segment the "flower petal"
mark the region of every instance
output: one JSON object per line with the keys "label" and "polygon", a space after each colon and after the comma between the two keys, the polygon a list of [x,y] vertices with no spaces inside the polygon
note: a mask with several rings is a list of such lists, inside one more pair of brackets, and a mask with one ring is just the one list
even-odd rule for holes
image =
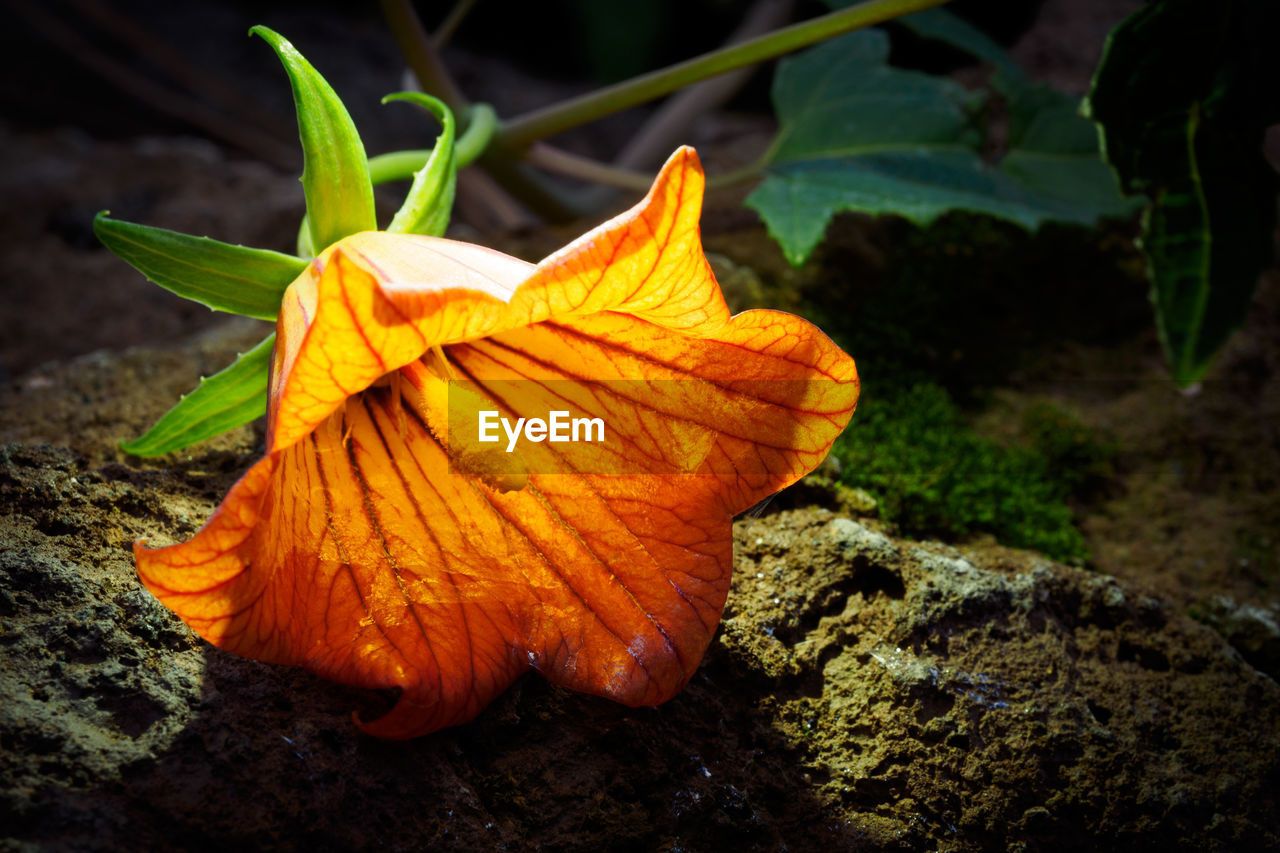
{"label": "flower petal", "polygon": [[342,405],[343,401],[385,375],[418,358],[432,346],[482,336],[501,323],[507,312],[506,300],[531,267],[522,261],[481,247],[438,238],[363,231],[318,257],[286,293],[278,323],[279,336],[272,372],[268,452],[281,450],[301,439]]}
{"label": "flower petal", "polygon": [[281,310],[279,347],[273,377],[270,451],[285,448],[320,423],[346,398],[437,345],[455,343],[554,318],[564,319],[606,311],[627,312],[662,326],[692,334],[708,333],[726,322],[730,315],[701,248],[698,224],[704,181],[696,153],[688,147],[678,150],[665,165],[649,194],[635,207],[590,232],[532,268],[518,260],[478,246],[422,236],[366,232],[351,236],[320,255],[290,288]]}
{"label": "flower petal", "polygon": [[[270,454],[235,485],[207,525],[188,543],[152,550],[138,542],[134,555],[146,586],[211,642],[247,657],[296,664],[346,684],[402,689],[395,709],[363,728],[383,737],[411,737],[465,721],[530,667],[557,683],[633,705],[656,704],[672,697],[690,679],[715,630],[730,582],[732,516],[803,475],[820,461],[852,414],[859,388],[854,363],[810,323],[782,312],[752,311],[730,319],[698,243],[696,211],[702,179],[691,151],[675,156],[644,203],[533,268],[478,247],[400,235],[357,234],[322,256],[286,295],[273,374]],[[465,385],[463,400],[514,416],[541,414],[558,402],[608,423],[609,442],[568,450],[547,441],[522,454],[474,457],[454,418],[452,388]]]}
{"label": "flower petal", "polygon": [[664,327],[692,332],[714,329],[729,319],[729,312],[701,247],[699,220],[705,181],[696,152],[687,146],[678,149],[666,163],[647,196],[637,206],[598,227],[541,262],[512,299],[513,325],[528,325],[546,319],[562,319],[605,311],[627,312]]}
{"label": "flower petal", "polygon": [[[528,667],[558,683],[634,705],[664,702],[688,682],[714,632],[730,584],[732,515],[802,475],[819,461],[850,416],[858,388],[851,362],[803,320],[775,312],[750,312],[735,319],[717,339],[690,339],[675,347],[649,322],[619,314],[533,327],[447,348],[448,361],[483,385],[511,377],[592,385],[600,396],[630,383],[601,384],[591,378],[602,360],[626,371],[642,363],[672,391],[671,399],[645,399],[649,420],[633,422],[623,441],[639,443],[658,420],[691,421],[716,435],[708,466],[741,469],[743,474],[533,474],[521,489],[501,492],[456,470],[425,416],[385,385],[363,391],[301,441],[259,463],[233,490],[208,526],[186,545],[136,553],[140,573],[150,589],[211,642],[247,656],[306,667],[335,680],[366,687],[402,687],[397,710],[365,728],[383,737],[409,737],[468,720]],[[554,368],[543,356],[563,346],[577,353]],[[796,389],[809,395],[761,403],[770,392]],[[615,398],[600,404],[616,413],[641,402]]]}

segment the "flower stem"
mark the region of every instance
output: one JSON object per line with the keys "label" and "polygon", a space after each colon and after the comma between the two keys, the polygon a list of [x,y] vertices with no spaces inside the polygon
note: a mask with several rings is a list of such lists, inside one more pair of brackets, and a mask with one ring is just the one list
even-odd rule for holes
{"label": "flower stem", "polygon": [[497,115],[488,103],[475,103],[464,117],[464,129],[455,146],[458,168],[464,167],[475,161],[487,150],[498,127]]}
{"label": "flower stem", "polygon": [[[613,165],[625,169],[654,171],[679,144],[688,140],[690,128],[698,118],[714,112],[734,97],[759,70],[756,66],[745,66],[686,87],[663,102],[617,155]],[[767,34],[792,21],[795,0],[753,0],[736,29],[723,44],[738,44]]]}
{"label": "flower stem", "polygon": [[661,96],[706,78],[772,58],[841,34],[915,12],[942,5],[949,0],[869,0],[864,3],[777,30],[755,39],[716,50],[688,60],[513,119],[502,126],[494,139],[494,146],[507,151],[518,151],[536,141]]}
{"label": "flower stem", "polygon": [[411,180],[415,172],[422,168],[430,157],[433,149],[416,149],[390,152],[370,157],[368,161],[371,182],[375,187],[396,180]]}
{"label": "flower stem", "polygon": [[[496,126],[496,116],[489,104],[477,103],[470,110],[467,130],[458,138],[455,148],[458,168],[463,168],[477,159],[487,146]],[[423,167],[431,156],[432,148],[388,152],[368,159],[371,181],[376,186],[396,180],[412,180],[415,173]]]}
{"label": "flower stem", "polygon": [[545,143],[535,143],[526,151],[525,162],[544,170],[607,186],[643,192],[647,191],[653,183],[652,175],[610,166],[588,158],[555,148]]}
{"label": "flower stem", "polygon": [[469,103],[442,63],[409,0],[382,0],[381,4],[384,15],[403,55],[425,92],[437,97],[452,109],[455,115],[464,115]]}
{"label": "flower stem", "polygon": [[458,27],[476,4],[477,0],[459,0],[454,6],[432,36],[432,47],[438,51],[446,45]]}

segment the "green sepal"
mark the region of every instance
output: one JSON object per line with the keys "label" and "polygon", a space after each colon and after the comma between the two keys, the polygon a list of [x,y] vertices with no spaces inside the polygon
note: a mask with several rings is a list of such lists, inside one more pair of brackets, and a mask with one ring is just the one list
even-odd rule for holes
{"label": "green sepal", "polygon": [[257,345],[237,358],[231,365],[214,375],[203,379],[193,391],[186,395],[145,434],[135,440],[121,443],[120,447],[128,453],[145,457],[156,456],[181,449],[249,422],[265,414],[267,406],[268,370],[276,336],[274,332]]}
{"label": "green sepal", "polygon": [[312,244],[312,238],[309,218],[304,214],[300,223],[299,229],[296,242],[296,249],[297,255],[301,258],[309,260],[314,258],[316,253]]}
{"label": "green sepal", "polygon": [[[465,130],[453,146],[456,170],[469,165],[481,156],[487,148],[497,129],[497,118],[493,108],[487,104],[477,103],[472,106],[468,115],[469,121]],[[368,170],[374,187],[395,181],[414,179],[416,174],[424,169],[433,155],[435,149],[415,149],[390,152],[368,158]],[[297,254],[303,258],[312,258],[315,254],[312,244],[308,218],[304,215],[297,239]]]}
{"label": "green sepal", "polygon": [[151,281],[180,296],[202,303],[212,309],[272,321],[276,319],[284,290],[307,266],[302,259],[278,252],[229,244],[203,237],[196,237],[164,229],[111,219],[105,210],[94,218],[93,227],[95,235],[113,253],[137,269]]}
{"label": "green sepal", "polygon": [[333,89],[287,40],[260,24],[249,31],[263,37],[275,50],[287,72],[293,89],[304,159],[302,180],[309,223],[311,248],[317,253],[346,236],[363,231],[377,230],[373,193],[364,149],[352,119]]}
{"label": "green sepal", "polygon": [[394,101],[408,101],[430,111],[441,122],[442,130],[425,164],[415,173],[413,182],[405,201],[387,228],[388,232],[441,236],[445,233],[450,219],[455,192],[457,167],[454,144],[455,138],[455,123],[452,111],[441,101],[424,93],[402,92],[383,97],[382,104]]}

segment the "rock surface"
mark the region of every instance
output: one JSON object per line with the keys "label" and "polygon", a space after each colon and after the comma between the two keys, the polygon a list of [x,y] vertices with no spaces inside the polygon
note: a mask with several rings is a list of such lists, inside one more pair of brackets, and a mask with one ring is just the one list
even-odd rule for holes
{"label": "rock surface", "polygon": [[[129,434],[154,417],[156,391],[127,381],[160,365],[176,384],[252,341],[258,330],[232,326],[177,353],[134,351],[39,369],[8,393],[0,410],[0,583],[0,834],[11,849],[213,848],[671,850],[877,850],[1280,849],[1280,688],[1214,632],[1137,587],[993,545],[971,550],[892,539],[874,525],[811,506],[738,521],[734,586],[717,639],[687,691],[661,708],[631,710],[526,678],[469,725],[408,743],[381,743],[357,732],[349,713],[373,716],[392,698],[324,683],[301,671],[242,660],[206,645],[144,591],[135,577],[128,545],[139,535],[162,541],[190,536],[260,449],[253,430],[243,429],[194,454],[157,465],[119,459],[106,437]],[[36,427],[24,411],[65,429],[60,447]]]}
{"label": "rock surface", "polygon": [[[1057,566],[1032,553],[898,541],[872,522],[806,504],[827,500],[821,488],[794,489],[767,515],[738,522],[736,578],[720,632],[689,689],[661,708],[630,710],[525,678],[470,725],[404,744],[362,737],[349,714],[377,715],[394,697],[341,688],[297,671],[239,659],[205,645],[139,586],[128,549],[137,536],[166,542],[190,536],[261,449],[261,433],[245,427],[189,453],[147,463],[121,455],[116,442],[144,430],[177,396],[266,333],[251,324],[229,324],[152,286],[97,246],[87,225],[96,211],[234,242],[288,249],[302,210],[295,169],[274,170],[192,139],[139,138],[109,143],[74,130],[32,132],[6,121],[0,128],[10,167],[0,175],[0,260],[8,273],[0,321],[0,850],[228,849],[895,850],[1280,850],[1280,663],[1274,541],[1254,533],[1275,529],[1278,277],[1264,280],[1251,323],[1224,356],[1219,381],[1192,398],[1164,394],[1155,333],[1123,359],[1111,344],[1049,369],[1056,389],[1087,410],[1101,386],[1077,377],[1137,375],[1090,418],[1116,432],[1131,470],[1105,511],[1083,519],[1098,560],[1122,579]],[[1104,30],[1137,0],[1051,0],[1015,56],[1073,91],[1083,91]],[[707,211],[703,226],[723,281],[742,305],[797,298],[796,274],[760,234],[738,241],[744,215],[735,204]],[[388,72],[348,103],[372,109],[400,74],[392,50],[350,50],[352,37],[387,39],[385,32],[319,23],[333,31],[324,71],[350,60],[364,76]],[[238,43],[271,73],[261,93],[289,109],[275,59],[242,37],[248,25],[234,22],[223,39],[204,5],[194,18],[218,58]],[[490,88],[534,101],[503,111],[512,115],[555,99],[522,77]],[[579,231],[557,236],[534,232],[519,255],[536,259]],[[871,269],[884,263],[883,242],[847,228]],[[137,349],[65,359],[98,347],[169,346],[215,324],[180,350]],[[311,7],[274,26],[306,40]],[[357,118],[366,135],[402,113]],[[858,275],[845,252],[836,281]],[[420,120],[405,112],[405,126],[420,135]],[[174,42],[192,47],[188,28]]]}

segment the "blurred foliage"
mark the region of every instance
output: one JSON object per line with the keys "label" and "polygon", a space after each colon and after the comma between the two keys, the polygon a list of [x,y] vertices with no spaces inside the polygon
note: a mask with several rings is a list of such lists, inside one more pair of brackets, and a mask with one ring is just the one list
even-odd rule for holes
{"label": "blurred foliage", "polygon": [[1089,113],[1100,125],[1106,156],[1127,192],[1144,194],[1151,200],[1144,215],[1141,244],[1147,256],[1157,323],[1174,380],[1184,386],[1201,379],[1228,337],[1244,321],[1260,271],[1275,259],[1276,199],[1280,178],[1263,156],[1262,145],[1267,128],[1280,121],[1280,56],[1275,39],[1280,27],[1280,4],[1273,0],[1224,0],[1215,4],[1193,0],[1159,0],[1134,13],[1111,33],[1088,100]]}

